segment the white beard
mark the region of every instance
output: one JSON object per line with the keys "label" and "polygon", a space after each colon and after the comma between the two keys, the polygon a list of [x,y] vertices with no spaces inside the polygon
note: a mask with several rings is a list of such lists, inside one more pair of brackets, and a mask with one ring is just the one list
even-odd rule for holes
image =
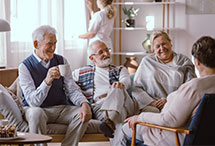
{"label": "white beard", "polygon": [[99,63],[99,66],[105,67],[110,65],[111,61],[111,59],[109,58],[104,60],[100,60],[96,58],[95,59],[97,63],[98,65]]}

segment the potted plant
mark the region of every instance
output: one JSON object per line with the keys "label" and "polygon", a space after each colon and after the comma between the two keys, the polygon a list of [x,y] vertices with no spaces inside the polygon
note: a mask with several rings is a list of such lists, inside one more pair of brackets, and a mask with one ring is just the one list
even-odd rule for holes
{"label": "potted plant", "polygon": [[136,8],[131,7],[128,9],[125,7],[122,8],[122,9],[124,13],[127,17],[128,18],[123,19],[122,22],[126,24],[127,27],[135,27],[135,21],[134,17],[138,15],[137,14],[139,10],[139,8],[135,9]]}

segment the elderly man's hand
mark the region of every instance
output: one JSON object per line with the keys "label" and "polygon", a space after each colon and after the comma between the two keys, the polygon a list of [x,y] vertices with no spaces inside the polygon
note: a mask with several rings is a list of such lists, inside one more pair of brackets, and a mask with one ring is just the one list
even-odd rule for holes
{"label": "elderly man's hand", "polygon": [[80,112],[80,116],[83,123],[87,122],[88,121],[92,118],[92,114],[91,109],[88,103],[85,102],[83,103],[82,104]]}
{"label": "elderly man's hand", "polygon": [[124,122],[128,122],[129,128],[132,128],[134,131],[134,125],[139,121],[137,120],[139,115],[135,115],[135,116],[130,117],[125,120]]}
{"label": "elderly man's hand", "polygon": [[55,67],[50,68],[48,71],[47,75],[45,79],[45,81],[47,85],[51,85],[52,81],[55,79],[59,79],[60,78],[60,74],[59,69],[56,65]]}
{"label": "elderly man's hand", "polygon": [[124,89],[125,87],[123,83],[119,82],[114,82],[111,87],[113,88],[117,88]]}

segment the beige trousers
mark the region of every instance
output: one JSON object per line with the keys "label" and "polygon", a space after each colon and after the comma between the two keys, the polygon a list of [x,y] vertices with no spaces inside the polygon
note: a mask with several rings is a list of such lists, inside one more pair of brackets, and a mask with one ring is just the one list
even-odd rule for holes
{"label": "beige trousers", "polygon": [[99,119],[104,119],[107,117],[114,121],[116,126],[116,130],[114,132],[114,138],[110,140],[112,146],[117,146],[120,137],[118,135],[120,134],[123,123],[126,118],[135,114],[138,108],[137,103],[136,101],[131,98],[125,89],[114,88],[110,90],[102,104],[98,105],[97,104],[97,108],[96,113],[94,110],[94,113],[97,117]]}
{"label": "beige trousers", "polygon": [[54,106],[46,108],[34,107],[26,107],[25,110],[25,115],[27,122],[28,120],[29,128],[29,132],[36,133],[47,134],[47,123],[63,124],[68,125],[68,128],[66,132],[64,140],[62,142],[62,146],[77,146],[80,139],[81,139],[85,132],[87,128],[87,123],[82,124],[82,122],[80,118],[80,107],[64,105],[60,105],[58,106]]}

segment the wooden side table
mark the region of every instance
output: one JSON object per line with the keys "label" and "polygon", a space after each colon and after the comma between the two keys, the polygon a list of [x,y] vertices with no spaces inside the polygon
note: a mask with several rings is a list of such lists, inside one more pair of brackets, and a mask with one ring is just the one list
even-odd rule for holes
{"label": "wooden side table", "polygon": [[29,144],[33,144],[46,143],[51,142],[52,138],[52,137],[45,135],[38,134],[32,133],[23,133],[23,136],[20,136],[20,138],[11,140],[2,140],[1,138],[0,142],[0,146],[2,144],[11,144],[20,145]]}

